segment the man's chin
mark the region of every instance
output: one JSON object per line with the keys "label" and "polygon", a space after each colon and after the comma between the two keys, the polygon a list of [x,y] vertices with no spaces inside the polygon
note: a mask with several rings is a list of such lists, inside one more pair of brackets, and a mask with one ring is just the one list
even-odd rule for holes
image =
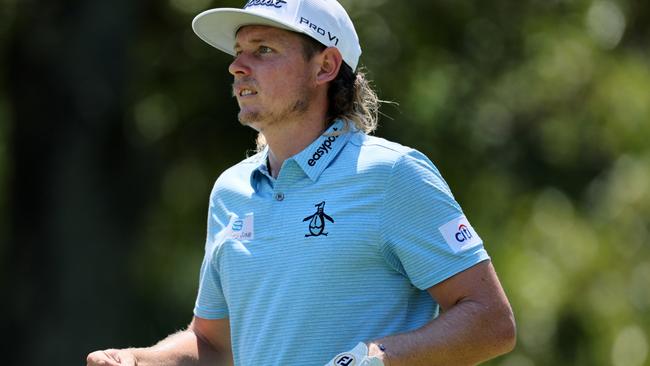
{"label": "man's chin", "polygon": [[256,127],[261,121],[261,119],[259,113],[254,112],[250,112],[240,111],[238,115],[238,119],[241,124],[245,126],[248,126],[252,128],[257,129]]}

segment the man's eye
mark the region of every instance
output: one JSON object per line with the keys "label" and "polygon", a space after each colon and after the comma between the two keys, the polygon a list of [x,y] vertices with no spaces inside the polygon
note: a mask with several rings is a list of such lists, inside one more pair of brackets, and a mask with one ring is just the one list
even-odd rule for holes
{"label": "man's eye", "polygon": [[260,46],[258,50],[259,55],[260,54],[264,54],[271,53],[272,51],[272,49],[268,47],[264,46]]}

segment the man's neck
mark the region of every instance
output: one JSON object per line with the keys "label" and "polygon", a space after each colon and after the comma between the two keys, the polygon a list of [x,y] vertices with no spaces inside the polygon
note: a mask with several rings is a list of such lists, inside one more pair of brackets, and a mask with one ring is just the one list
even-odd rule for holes
{"label": "man's neck", "polygon": [[321,135],[324,131],[326,127],[324,116],[319,116],[312,118],[303,115],[304,119],[293,121],[284,121],[266,129],[262,132],[269,148],[268,161],[271,175],[275,178],[279,177],[280,170],[284,161],[302,151]]}

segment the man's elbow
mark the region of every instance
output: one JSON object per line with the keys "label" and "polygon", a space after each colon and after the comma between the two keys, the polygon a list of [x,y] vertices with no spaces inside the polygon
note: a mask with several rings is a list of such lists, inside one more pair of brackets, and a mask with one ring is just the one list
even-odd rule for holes
{"label": "man's elbow", "polygon": [[508,306],[508,309],[502,312],[496,317],[495,328],[494,340],[498,347],[499,354],[505,354],[510,352],[515,348],[517,335],[515,318],[512,311]]}

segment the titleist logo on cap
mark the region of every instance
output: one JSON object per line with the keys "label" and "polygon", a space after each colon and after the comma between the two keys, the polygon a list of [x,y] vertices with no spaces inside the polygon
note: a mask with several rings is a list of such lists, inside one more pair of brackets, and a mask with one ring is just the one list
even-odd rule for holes
{"label": "titleist logo on cap", "polygon": [[286,4],[288,2],[281,0],[249,0],[244,7],[244,9],[249,7],[256,6],[266,6],[271,7],[280,8]]}

